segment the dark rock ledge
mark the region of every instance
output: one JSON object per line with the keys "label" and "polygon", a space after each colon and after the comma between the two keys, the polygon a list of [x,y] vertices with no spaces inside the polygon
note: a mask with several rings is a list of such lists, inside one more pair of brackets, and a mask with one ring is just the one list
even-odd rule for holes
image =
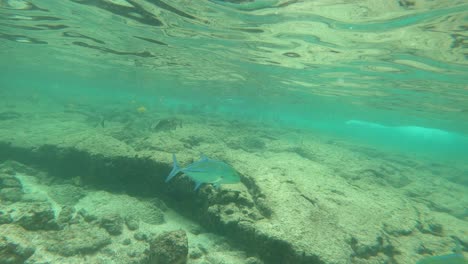
{"label": "dark rock ledge", "polygon": [[241,187],[233,189],[229,187],[216,190],[210,186],[205,186],[197,192],[193,192],[193,183],[182,177],[174,179],[169,185],[163,181],[171,169],[170,165],[147,157],[112,155],[99,154],[69,147],[63,148],[53,145],[45,145],[33,148],[15,146],[8,142],[0,142],[0,161],[13,160],[48,171],[49,175],[55,175],[59,177],[75,177],[80,176],[83,184],[90,185],[113,191],[122,191],[148,197],[154,196],[161,197],[170,205],[181,213],[197,221],[208,230],[224,235],[241,248],[252,254],[257,254],[267,263],[321,264],[325,262],[315,255],[306,255],[301,252],[297,252],[290,243],[256,228],[256,221],[267,221],[271,211],[262,201],[262,196],[255,184],[249,177],[243,176]]}

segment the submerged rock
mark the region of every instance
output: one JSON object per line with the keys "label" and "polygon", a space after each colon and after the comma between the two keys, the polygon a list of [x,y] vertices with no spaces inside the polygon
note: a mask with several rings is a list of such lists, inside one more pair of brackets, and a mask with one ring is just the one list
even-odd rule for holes
{"label": "submerged rock", "polygon": [[163,212],[158,208],[153,206],[154,207],[149,207],[147,212],[146,213],[140,212],[141,214],[138,215],[142,220],[143,221],[146,223],[154,225],[159,225],[165,223],[165,217]]}
{"label": "submerged rock", "polygon": [[133,231],[138,229],[139,227],[139,222],[138,218],[131,216],[126,216],[125,218],[125,222],[128,229]]}
{"label": "submerged rock", "polygon": [[23,193],[22,189],[18,188],[2,188],[0,191],[0,199],[1,199],[12,202],[17,202],[22,200],[23,194]]}
{"label": "submerged rock", "polygon": [[138,231],[140,232],[136,232],[134,235],[134,238],[138,241],[145,241],[149,238],[148,237],[145,233]]}
{"label": "submerged rock", "polygon": [[[0,178],[4,176],[4,175],[8,175],[12,176],[16,174],[15,170],[14,170],[8,166],[8,162],[9,163],[12,161],[7,161],[0,165],[1,166],[3,167],[1,168],[0,171]],[[2,166],[6,166],[4,167]]]}
{"label": "submerged rock", "polygon": [[75,211],[75,210],[73,207],[69,206],[64,206],[60,212],[58,217],[57,221],[59,225],[64,225],[69,223],[73,218]]}
{"label": "submerged rock", "polygon": [[76,225],[72,225],[65,229],[51,233],[47,243],[46,249],[51,252],[64,256],[71,256],[81,254],[90,254],[99,250],[103,247],[111,243],[110,236],[102,229],[86,223],[84,224]]}
{"label": "submerged rock", "polygon": [[101,227],[102,227],[111,235],[119,235],[122,233],[123,229],[124,220],[123,219],[120,215],[114,214],[109,214],[111,215],[104,216],[101,220]]}
{"label": "submerged rock", "polygon": [[152,201],[143,201],[127,195],[117,195],[102,191],[90,192],[86,197],[82,198],[76,206],[81,214],[84,213],[83,218],[92,220],[85,216],[95,216],[99,218],[104,218],[110,215],[119,215],[124,218],[129,217],[133,217],[139,219],[139,221],[154,225],[164,224],[165,220],[163,211],[156,206]]}
{"label": "submerged rock", "polygon": [[122,241],[122,245],[130,245],[132,243],[131,239],[127,238]]}
{"label": "submerged rock", "polygon": [[150,130],[157,132],[162,131],[166,131],[175,130],[179,127],[182,127],[182,121],[176,118],[165,118],[158,120],[150,126]]}
{"label": "submerged rock", "polygon": [[8,213],[7,213],[0,211],[0,225],[4,224],[8,224],[12,222],[13,221],[11,215]]}
{"label": "submerged rock", "polygon": [[0,176],[0,188],[22,188],[22,184],[21,183],[16,177],[9,175],[4,175]]}
{"label": "submerged rock", "polygon": [[183,264],[187,262],[188,248],[188,242],[187,237],[185,231],[181,230],[176,230],[178,231],[173,231],[164,233],[153,239],[150,243],[149,264]]}
{"label": "submerged rock", "polygon": [[49,189],[48,195],[56,202],[62,205],[73,206],[82,198],[86,195],[86,193],[82,188],[72,185],[68,184],[64,184],[62,185],[55,185],[51,186],[50,191]]}
{"label": "submerged rock", "polygon": [[84,209],[80,209],[78,212],[79,216],[80,214],[86,222],[92,222],[98,219],[98,217],[89,213],[89,212]]}
{"label": "submerged rock", "polygon": [[189,257],[192,259],[198,259],[202,257],[203,256],[203,252],[200,248],[196,247],[194,248],[190,251]]}
{"label": "submerged rock", "polygon": [[22,216],[18,219],[17,224],[28,230],[50,230],[57,229],[58,226],[55,220],[55,215],[53,210],[50,205],[51,204],[45,203],[34,203],[29,205],[28,209],[22,213]]}
{"label": "submerged rock", "polygon": [[5,264],[20,264],[25,262],[28,258],[34,254],[36,248],[32,247],[23,245],[4,236],[0,236],[0,263]]}
{"label": "submerged rock", "polygon": [[22,185],[20,181],[13,175],[4,173],[0,173],[0,199],[7,201],[13,202],[17,202],[21,200],[22,200],[23,194]]}
{"label": "submerged rock", "polygon": [[8,160],[1,164],[0,163],[1,169],[0,173],[2,174],[14,176],[18,174],[31,175],[38,175],[38,171],[30,167],[18,162],[12,160]]}

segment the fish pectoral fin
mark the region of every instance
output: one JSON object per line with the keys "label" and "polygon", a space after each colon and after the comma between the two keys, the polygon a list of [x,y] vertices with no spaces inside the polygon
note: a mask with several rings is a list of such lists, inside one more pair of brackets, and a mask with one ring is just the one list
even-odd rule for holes
{"label": "fish pectoral fin", "polygon": [[221,182],[223,179],[223,177],[218,178],[216,181],[211,182],[212,185],[217,189],[219,189],[221,184]]}
{"label": "fish pectoral fin", "polygon": [[195,182],[195,186],[194,191],[198,190],[202,184],[202,182],[197,182],[199,181]]}

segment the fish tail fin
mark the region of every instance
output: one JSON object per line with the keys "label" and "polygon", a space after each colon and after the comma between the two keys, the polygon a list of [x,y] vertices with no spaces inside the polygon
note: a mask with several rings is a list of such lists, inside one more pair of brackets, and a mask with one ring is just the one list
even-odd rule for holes
{"label": "fish tail fin", "polygon": [[170,173],[166,179],[165,182],[167,182],[169,181],[180,172],[180,168],[177,162],[177,160],[175,154],[173,154],[173,167]]}

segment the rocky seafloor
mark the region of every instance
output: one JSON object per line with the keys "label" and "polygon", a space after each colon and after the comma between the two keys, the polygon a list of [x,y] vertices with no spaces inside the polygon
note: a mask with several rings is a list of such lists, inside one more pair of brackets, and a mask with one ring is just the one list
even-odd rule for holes
{"label": "rocky seafloor", "polygon": [[65,180],[50,176],[43,172],[13,161],[8,161],[0,164],[0,196],[1,200],[0,219],[0,263],[261,263],[257,258],[247,256],[244,252],[237,250],[224,238],[209,232],[198,224],[183,217],[168,208],[163,201],[156,198],[139,198],[120,193],[114,193],[82,186],[77,179]]}
{"label": "rocky seafloor", "polygon": [[[82,105],[13,98],[0,108],[0,263],[311,263],[414,263],[423,257],[450,253],[457,243],[466,252],[468,244],[466,178],[466,165],[430,161],[424,158],[381,151],[310,132],[269,127],[236,121],[226,121],[200,114],[196,117],[180,113],[138,112],[135,107]],[[241,173],[241,183],[221,186],[219,190],[207,185],[195,192],[191,181],[181,175],[169,183],[163,182],[172,167],[171,153],[176,154],[182,166],[188,164],[203,154],[229,163]]]}

